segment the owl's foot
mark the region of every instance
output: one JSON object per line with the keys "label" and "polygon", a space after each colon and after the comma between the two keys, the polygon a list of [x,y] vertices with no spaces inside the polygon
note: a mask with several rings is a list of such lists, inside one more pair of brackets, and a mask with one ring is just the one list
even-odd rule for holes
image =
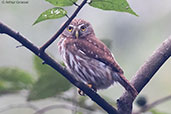
{"label": "owl's foot", "polygon": [[78,92],[80,96],[85,96],[84,92],[82,90],[78,89]]}
{"label": "owl's foot", "polygon": [[97,92],[97,89],[91,84],[87,84],[87,86],[93,90],[95,92]]}
{"label": "owl's foot", "polygon": [[86,85],[90,88],[93,88],[93,85],[92,84],[88,84]]}
{"label": "owl's foot", "polygon": [[[94,85],[90,84],[87,84],[87,86],[93,90],[95,92],[97,92],[97,89],[92,86]],[[79,95],[84,96],[85,96],[85,94],[82,90],[78,89],[78,91]]]}

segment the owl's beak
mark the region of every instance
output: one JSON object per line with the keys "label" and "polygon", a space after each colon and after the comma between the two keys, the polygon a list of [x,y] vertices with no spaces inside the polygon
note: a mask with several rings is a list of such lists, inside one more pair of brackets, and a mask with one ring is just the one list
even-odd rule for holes
{"label": "owl's beak", "polygon": [[78,40],[79,35],[79,31],[77,29],[75,32],[75,36]]}

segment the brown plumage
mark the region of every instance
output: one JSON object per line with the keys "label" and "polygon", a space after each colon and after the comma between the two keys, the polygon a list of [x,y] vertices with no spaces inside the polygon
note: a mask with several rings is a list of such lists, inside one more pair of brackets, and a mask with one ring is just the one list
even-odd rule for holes
{"label": "brown plumage", "polygon": [[96,37],[90,23],[85,21],[81,19],[74,19],[71,23],[64,31],[61,35],[61,38],[58,44],[59,51],[63,58],[64,62],[68,69],[74,76],[78,81],[82,81],[83,83],[91,85],[94,90],[99,89],[104,89],[108,87],[114,83],[114,81],[116,81],[120,83],[124,88],[134,96],[136,96],[137,93],[135,89],[128,81],[123,75],[123,71],[115,60],[111,53],[105,44],[98,39]]}

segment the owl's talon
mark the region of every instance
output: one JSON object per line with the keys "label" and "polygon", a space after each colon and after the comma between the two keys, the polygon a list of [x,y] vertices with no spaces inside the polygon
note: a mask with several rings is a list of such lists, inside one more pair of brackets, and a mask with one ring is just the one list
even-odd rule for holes
{"label": "owl's talon", "polygon": [[97,92],[97,89],[91,84],[87,84],[87,86],[93,90],[95,92]]}
{"label": "owl's talon", "polygon": [[78,92],[80,96],[85,96],[84,92],[82,90],[78,89]]}
{"label": "owl's talon", "polygon": [[92,84],[87,84],[88,87],[91,88],[93,87]]}
{"label": "owl's talon", "polygon": [[[90,84],[87,84],[87,86],[95,92],[97,92],[97,89],[92,86],[94,85]],[[79,95],[84,96],[85,96],[85,94],[82,90],[78,89],[78,91]]]}

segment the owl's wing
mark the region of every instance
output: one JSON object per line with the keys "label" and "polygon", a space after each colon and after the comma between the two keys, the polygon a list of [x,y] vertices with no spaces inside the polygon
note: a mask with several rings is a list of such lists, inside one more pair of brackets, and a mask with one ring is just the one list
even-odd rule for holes
{"label": "owl's wing", "polygon": [[76,40],[75,44],[77,48],[84,52],[86,55],[87,56],[94,59],[98,60],[106,64],[107,65],[108,65],[115,71],[119,73],[123,74],[123,71],[115,60],[111,53],[105,44],[96,38],[92,38],[90,39],[84,39],[84,40],[82,39]]}

